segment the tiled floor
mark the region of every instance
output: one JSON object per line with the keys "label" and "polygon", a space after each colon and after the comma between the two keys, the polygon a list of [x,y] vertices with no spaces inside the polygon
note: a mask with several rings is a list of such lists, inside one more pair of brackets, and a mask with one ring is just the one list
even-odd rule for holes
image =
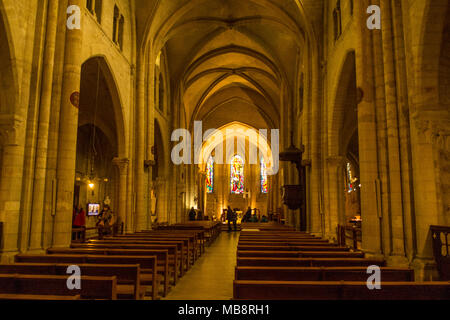
{"label": "tiled floor", "polygon": [[170,300],[230,300],[233,295],[233,289],[234,271],[236,263],[236,254],[239,232],[222,232],[221,234],[211,246],[206,248],[206,252],[202,256],[194,265],[180,280],[167,296],[165,299]]}

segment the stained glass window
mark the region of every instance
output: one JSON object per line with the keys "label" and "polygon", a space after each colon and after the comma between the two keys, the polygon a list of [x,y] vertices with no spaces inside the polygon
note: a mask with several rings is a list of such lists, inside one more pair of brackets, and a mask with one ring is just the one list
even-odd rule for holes
{"label": "stained glass window", "polygon": [[347,176],[348,182],[347,187],[348,185],[348,191],[349,193],[353,191],[353,177],[351,168],[351,164],[349,163],[347,163]]}
{"label": "stained glass window", "polygon": [[268,188],[267,171],[266,164],[264,159],[262,156],[260,163],[261,170],[260,174],[261,186],[261,193],[268,193]]}
{"label": "stained glass window", "polygon": [[212,157],[210,157],[207,163],[206,174],[206,185],[207,193],[213,193],[214,191],[214,161]]}
{"label": "stained glass window", "polygon": [[231,193],[236,194],[242,194],[244,191],[244,162],[242,157],[238,155],[235,155],[232,160],[231,165]]}

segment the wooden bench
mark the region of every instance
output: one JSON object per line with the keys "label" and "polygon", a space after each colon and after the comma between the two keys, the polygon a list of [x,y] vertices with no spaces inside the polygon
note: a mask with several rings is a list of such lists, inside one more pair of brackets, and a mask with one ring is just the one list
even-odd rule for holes
{"label": "wooden bench", "polygon": [[446,300],[450,299],[450,282],[381,282],[381,290],[369,290],[365,282],[325,281],[266,281],[234,280],[234,299],[253,300]]}
{"label": "wooden bench", "polygon": [[189,238],[176,238],[174,239],[169,237],[165,238],[148,238],[120,237],[106,237],[102,240],[98,240],[94,239],[88,241],[87,244],[123,244],[146,245],[162,245],[166,244],[171,245],[177,245],[178,252],[181,260],[184,266],[182,270],[182,276],[190,267],[189,261],[193,255],[192,248],[190,244]]}
{"label": "wooden bench", "polygon": [[58,300],[80,300],[81,296],[79,295],[67,296],[46,295],[32,294],[0,294],[0,300],[42,300],[49,300],[53,301]]}
{"label": "wooden bench", "polygon": [[350,252],[328,251],[266,251],[260,250],[258,251],[237,251],[237,257],[278,257],[297,258],[301,257],[326,258],[363,258],[365,253],[359,252]]}
{"label": "wooden bench", "polygon": [[243,258],[237,258],[237,266],[279,266],[314,267],[322,267],[333,266],[337,267],[342,266],[365,266],[376,265],[380,267],[385,266],[385,261],[377,259],[355,258],[273,258],[245,257]]}
{"label": "wooden bench", "polygon": [[[82,276],[117,276],[117,297],[120,299],[133,299],[140,300],[145,294],[145,285],[141,289],[140,282],[140,264],[128,265],[115,265],[93,264],[77,264],[81,271]],[[29,274],[52,275],[63,275],[67,276],[67,269],[71,264],[31,263],[17,263],[15,264],[4,264],[0,265],[0,274]]]}
{"label": "wooden bench", "polygon": [[143,237],[155,239],[155,238],[168,239],[178,239],[188,237],[190,244],[191,249],[192,247],[193,256],[194,260],[198,259],[205,251],[205,247],[206,241],[204,238],[204,232],[200,230],[199,231],[193,230],[154,230],[150,231],[143,231],[132,236],[135,237]]}
{"label": "wooden bench", "polygon": [[[274,281],[362,281],[366,281],[369,276],[366,267],[235,267],[235,280],[251,280]],[[414,281],[414,269],[400,268],[381,267],[381,280],[390,282],[397,281],[409,282]]]}
{"label": "wooden bench", "polygon": [[127,251],[134,250],[148,250],[168,250],[168,263],[171,275],[173,276],[173,284],[175,285],[177,282],[179,277],[181,277],[183,268],[182,261],[180,258],[180,253],[177,248],[177,244],[157,244],[137,245],[133,244],[111,243],[89,243],[87,244],[72,244],[70,249],[85,249],[104,250],[108,250],[113,249],[118,250],[122,249]]}
{"label": "wooden bench", "polygon": [[266,238],[264,239],[240,239],[238,243],[241,244],[247,243],[258,244],[258,243],[265,244],[280,244],[287,243],[285,244],[296,243],[309,243],[322,244],[326,244],[335,245],[326,240],[320,239],[270,239]]}
{"label": "wooden bench", "polygon": [[328,251],[347,252],[350,250],[348,247],[326,246],[293,246],[289,245],[281,246],[273,245],[275,246],[270,246],[248,245],[238,245],[237,250],[240,251]]}
{"label": "wooden bench", "polygon": [[142,233],[140,234],[134,234],[118,235],[114,237],[105,237],[104,240],[124,240],[143,241],[164,240],[162,241],[169,240],[173,240],[184,241],[187,247],[190,254],[190,264],[192,265],[195,261],[200,255],[201,251],[197,242],[195,234],[149,234]]}
{"label": "wooden bench", "polygon": [[70,290],[67,286],[68,275],[64,276],[46,275],[33,275],[11,274],[0,274],[0,293],[5,294],[19,294],[68,296],[73,295],[80,295],[82,299],[86,299],[117,300],[117,280],[115,276],[111,277],[101,277],[81,276],[81,289],[76,289]]}
{"label": "wooden bench", "polygon": [[[112,256],[98,255],[100,256],[92,255],[59,255],[55,254],[51,255],[27,254],[19,254],[15,256],[15,263],[42,263],[65,264],[90,264],[113,265],[119,264],[120,265],[139,264],[141,269],[140,282],[142,286],[150,286],[152,299],[157,299],[158,296],[160,280],[157,275],[157,260],[156,256]],[[167,293],[167,288],[164,286],[163,295]]]}
{"label": "wooden bench", "polygon": [[[169,291],[169,267],[168,250],[150,250],[128,249],[89,249],[79,248],[81,249],[73,248],[51,248],[46,250],[49,255],[55,254],[62,255],[72,255],[76,254],[83,255],[94,255],[98,256],[100,255],[123,256],[157,256],[157,272],[163,276],[164,282],[164,297]],[[141,266],[143,274],[147,271]],[[175,266],[171,265],[173,266],[172,270],[174,271]]]}
{"label": "wooden bench", "polygon": [[282,242],[277,243],[267,242],[240,242],[239,241],[238,246],[251,246],[258,247],[256,246],[265,247],[277,247],[281,246],[290,247],[294,246],[309,247],[324,247],[328,248],[332,247],[336,247],[343,248],[336,245],[327,243],[321,243],[299,242],[288,242],[280,243]]}
{"label": "wooden bench", "polygon": [[[124,239],[108,238],[103,240],[89,240],[86,244],[101,245],[126,245],[132,248],[141,249],[145,249],[145,246],[154,244],[159,245],[169,244],[170,245],[177,245],[177,248],[181,263],[180,272],[180,276],[183,276],[185,272],[189,269],[189,250],[188,239],[186,239],[186,244],[183,240],[177,241],[179,240],[146,240],[140,241]],[[77,244],[74,244],[70,247],[77,247]]]}
{"label": "wooden bench", "polygon": [[152,230],[142,231],[138,234],[143,235],[167,235],[172,236],[176,235],[181,236],[187,236],[194,237],[194,245],[200,255],[205,252],[205,246],[207,241],[205,237],[205,231],[201,228],[194,229],[190,228],[185,229],[184,227],[175,227],[169,226],[171,227],[160,227],[156,230]]}

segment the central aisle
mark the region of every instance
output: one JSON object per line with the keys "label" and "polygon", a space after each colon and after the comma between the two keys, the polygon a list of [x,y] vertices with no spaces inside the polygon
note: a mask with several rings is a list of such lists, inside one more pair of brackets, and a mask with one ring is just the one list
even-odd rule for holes
{"label": "central aisle", "polygon": [[239,237],[239,232],[222,232],[216,240],[211,246],[206,248],[206,252],[198,259],[194,265],[179,281],[176,286],[171,289],[165,300],[230,300],[233,296],[233,282],[235,274],[236,257],[237,245]]}

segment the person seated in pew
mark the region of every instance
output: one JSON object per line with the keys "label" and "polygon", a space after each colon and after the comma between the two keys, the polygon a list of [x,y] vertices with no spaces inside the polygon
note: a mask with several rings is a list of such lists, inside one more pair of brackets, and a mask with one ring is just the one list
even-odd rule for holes
{"label": "person seated in pew", "polygon": [[256,212],[254,213],[253,214],[251,218],[250,222],[256,223],[259,222],[258,218],[256,214]]}
{"label": "person seated in pew", "polygon": [[242,222],[250,222],[251,220],[252,212],[251,214],[252,210],[251,207],[248,207],[248,208],[242,220]]}
{"label": "person seated in pew", "polygon": [[262,223],[266,223],[270,221],[269,220],[268,221],[267,216],[263,215],[260,222]]}

